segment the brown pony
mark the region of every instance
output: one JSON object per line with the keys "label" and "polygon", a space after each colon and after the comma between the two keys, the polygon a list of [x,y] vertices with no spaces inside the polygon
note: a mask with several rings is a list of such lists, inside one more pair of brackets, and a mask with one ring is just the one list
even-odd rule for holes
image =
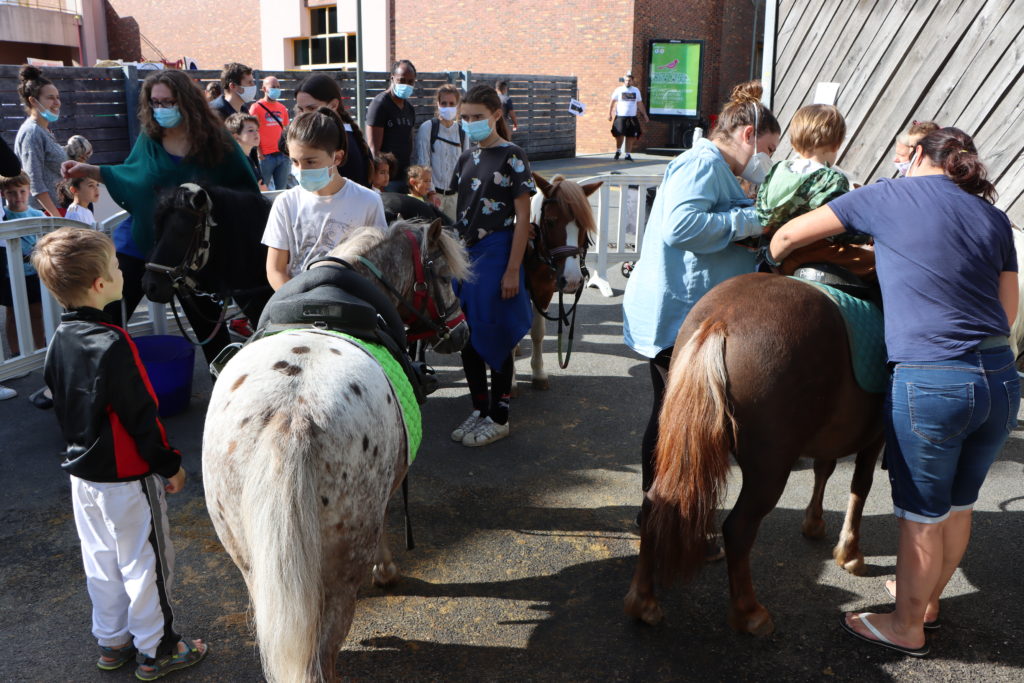
{"label": "brown pony", "polygon": [[664,618],[652,591],[655,578],[667,586],[676,576],[692,577],[704,563],[707,538],[714,533],[716,510],[721,499],[732,453],[742,472],[742,489],[723,526],[730,590],[729,623],[738,631],[767,636],[773,629],[771,614],[756,600],[748,558],[761,521],[776,505],[795,462],[801,456],[814,458],[815,490],[804,517],[803,534],[812,537],[823,536],[822,506],[823,488],[839,457],[857,453],[847,517],[834,554],[837,564],[858,575],[865,569],[858,538],[861,516],[883,438],[882,395],[863,392],[854,377],[845,322],[835,305],[818,289],[793,279],[769,274],[747,274],[727,280],[705,295],[686,318],[677,338],[661,415],[656,458],[656,477],[645,504],[639,560],[625,604],[626,613],[653,625]]}
{"label": "brown pony", "polygon": [[[591,234],[596,234],[596,227],[588,197],[600,187],[600,181],[581,186],[557,174],[549,182],[536,173],[532,174],[540,191],[533,199],[531,205],[531,220],[535,226],[534,240],[524,257],[525,278],[534,308],[542,315],[534,315],[530,334],[532,343],[532,384],[535,389],[548,390],[549,382],[543,363],[542,348],[545,330],[545,314],[555,294],[560,291],[564,294],[575,294],[584,284],[584,263]],[[557,315],[564,316],[564,312],[560,310]]]}

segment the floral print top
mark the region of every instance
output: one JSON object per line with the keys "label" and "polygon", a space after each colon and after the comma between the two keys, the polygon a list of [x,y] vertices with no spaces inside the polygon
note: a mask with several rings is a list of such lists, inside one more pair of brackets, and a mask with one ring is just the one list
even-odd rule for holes
{"label": "floral print top", "polygon": [[524,194],[535,195],[536,188],[525,153],[521,148],[511,143],[506,142],[492,147],[467,150],[460,156],[449,187],[458,191],[458,202],[454,227],[467,246],[471,246],[493,232],[514,230],[516,220],[514,200]]}

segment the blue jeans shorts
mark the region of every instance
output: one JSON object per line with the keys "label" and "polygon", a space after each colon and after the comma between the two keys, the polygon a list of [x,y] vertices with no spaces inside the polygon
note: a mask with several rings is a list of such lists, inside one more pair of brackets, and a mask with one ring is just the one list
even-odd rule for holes
{"label": "blue jeans shorts", "polygon": [[951,360],[899,363],[895,365],[890,392],[886,402],[886,458],[896,516],[920,523],[937,523],[946,519],[951,510],[972,509],[991,464],[1016,426],[1020,399],[1020,386],[1013,355],[1007,346],[970,351]]}

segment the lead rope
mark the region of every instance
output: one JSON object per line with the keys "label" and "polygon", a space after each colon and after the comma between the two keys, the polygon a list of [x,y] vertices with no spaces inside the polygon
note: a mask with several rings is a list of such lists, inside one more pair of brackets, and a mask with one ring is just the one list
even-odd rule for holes
{"label": "lead rope", "polygon": [[[569,312],[565,313],[563,302],[563,293],[559,289],[559,305],[558,326],[557,345],[558,361],[560,369],[566,369],[570,360],[572,351],[574,335],[576,315],[579,300],[580,300],[584,287],[581,283],[575,294],[574,302]],[[567,347],[564,360],[563,362],[562,345],[563,319],[569,319],[569,330]]]}
{"label": "lead rope", "polygon": [[411,550],[415,548],[410,515],[409,510],[408,479],[408,470],[402,482],[403,506],[405,521],[405,528],[406,546],[407,550]]}

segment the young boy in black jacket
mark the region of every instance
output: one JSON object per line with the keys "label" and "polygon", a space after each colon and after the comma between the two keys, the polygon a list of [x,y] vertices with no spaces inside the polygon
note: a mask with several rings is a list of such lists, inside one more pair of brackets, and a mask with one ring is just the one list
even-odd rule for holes
{"label": "young boy in black jacket", "polygon": [[93,610],[93,633],[100,647],[99,669],[113,670],[143,654],[135,676],[148,681],[201,661],[209,649],[201,640],[185,640],[174,630],[169,595],[173,558],[164,494],[181,492],[186,480],[180,453],[169,445],[164,428],[157,415],[157,401],[132,339],[102,312],[106,304],[121,299],[123,280],[111,240],[99,231],[66,227],[39,238],[31,260],[46,287],[66,310],[47,350],[44,375],[67,447],[62,468],[70,474],[73,508]]}

